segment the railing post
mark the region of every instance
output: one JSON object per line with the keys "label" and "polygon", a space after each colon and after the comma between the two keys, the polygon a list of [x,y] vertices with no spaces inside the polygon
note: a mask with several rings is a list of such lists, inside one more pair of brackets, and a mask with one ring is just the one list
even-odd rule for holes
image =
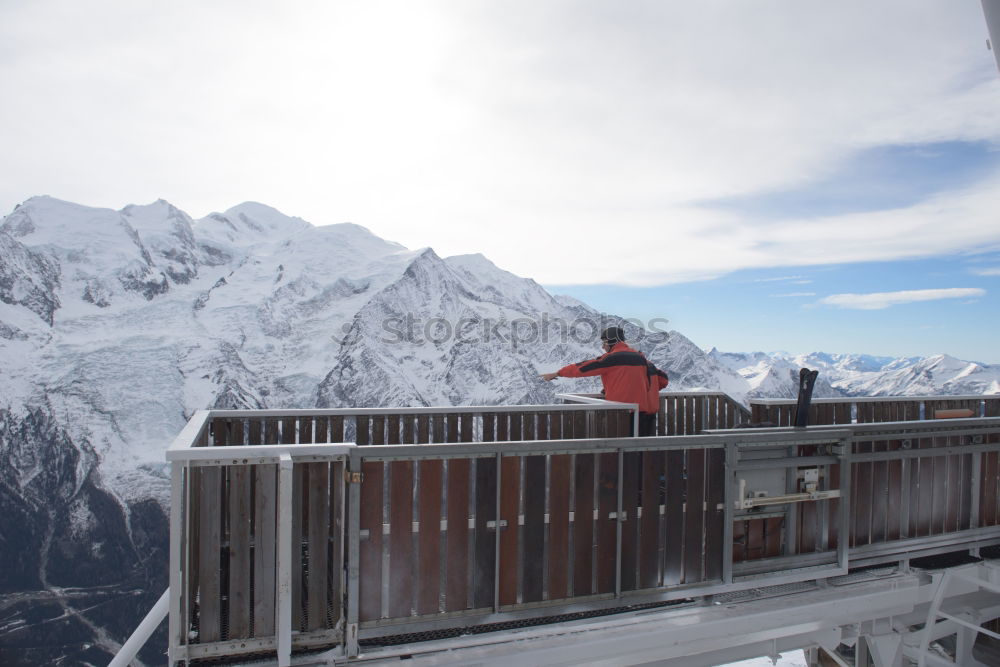
{"label": "railing post", "polygon": [[277,600],[275,624],[277,635],[277,659],[279,667],[286,667],[290,666],[291,646],[292,593],[291,588],[291,570],[293,566],[292,522],[293,492],[294,479],[293,474],[294,465],[290,453],[285,453],[280,455],[279,472],[278,535],[276,596]]}
{"label": "railing post", "polygon": [[187,567],[184,544],[191,538],[184,530],[187,524],[186,515],[191,509],[185,501],[185,463],[173,462],[171,466],[170,554],[169,589],[170,595],[168,629],[169,636],[168,657],[170,665],[187,658],[186,652],[187,640],[184,630],[187,624],[183,608],[186,604],[184,592],[187,581],[191,574]]}
{"label": "railing post", "polygon": [[733,524],[735,516],[735,505],[736,499],[734,489],[736,482],[735,470],[738,460],[738,444],[734,442],[727,442],[725,452],[725,476],[726,482],[724,486],[724,513],[722,566],[723,582],[729,584],[733,582]]}
{"label": "railing post", "polygon": [[361,474],[362,466],[356,449],[352,451],[346,467],[351,474],[351,481],[347,486],[347,567],[345,625],[345,644],[344,651],[347,657],[356,657],[359,653],[358,629],[359,625],[360,557],[360,517],[361,483],[354,483],[354,474]]}
{"label": "railing post", "polygon": [[850,506],[852,486],[851,464],[852,456],[852,439],[848,437],[839,440],[841,465],[839,511],[838,522],[839,530],[837,555],[838,559],[838,566],[846,571],[848,565],[850,534],[850,519],[852,515]]}

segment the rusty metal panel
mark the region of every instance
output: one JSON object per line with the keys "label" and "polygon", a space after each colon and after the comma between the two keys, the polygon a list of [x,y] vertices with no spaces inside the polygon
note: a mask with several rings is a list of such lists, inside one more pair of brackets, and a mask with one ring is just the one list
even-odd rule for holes
{"label": "rusty metal panel", "polygon": [[664,552],[663,585],[675,585],[682,582],[683,574],[684,536],[685,464],[685,452],[678,450],[665,452],[665,473],[666,487],[665,491],[664,544]]}
{"label": "rusty metal panel", "polygon": [[498,514],[496,491],[497,487],[498,466],[495,458],[475,459],[475,532],[474,539],[475,559],[473,575],[473,603],[475,607],[493,607],[495,602],[496,554],[496,527],[491,529],[486,524],[496,522]]}
{"label": "rusty metal panel", "polygon": [[545,562],[543,558],[545,533],[546,467],[546,456],[529,456],[524,458],[524,510],[523,547],[524,557],[522,561],[523,577],[522,602],[536,602],[543,600],[543,583]]}
{"label": "rusty metal panel", "polygon": [[664,451],[646,451],[641,454],[642,458],[641,470],[642,478],[640,533],[638,588],[652,588],[660,584],[660,546],[661,542],[660,529],[660,506],[663,501],[661,497],[661,483],[665,484],[664,473]]}
{"label": "rusty metal panel", "polygon": [[[383,503],[384,464],[380,462],[364,462],[362,466],[362,473],[360,509],[360,530],[364,531],[360,542],[359,559],[359,620],[364,621],[378,620],[381,616],[382,583]],[[363,419],[358,418],[359,425]]]}
{"label": "rusty metal panel", "polygon": [[619,565],[621,573],[621,589],[627,591],[637,589],[639,543],[639,522],[638,511],[640,494],[643,490],[641,470],[642,454],[638,452],[625,452],[622,456],[622,477],[623,487],[622,500],[623,520],[621,524],[621,561]]}
{"label": "rusty metal panel", "polygon": [[574,489],[573,566],[574,578],[573,593],[577,596],[594,593],[593,577],[594,513],[594,492],[596,460],[597,454],[575,454]]}
{"label": "rusty metal panel", "polygon": [[597,593],[606,593],[615,591],[617,560],[617,519],[615,518],[618,505],[618,453],[608,453],[598,455],[599,465],[598,502],[598,515],[596,525],[596,559]]}
{"label": "rusty metal panel", "polygon": [[705,450],[692,448],[687,451],[687,474],[685,514],[684,583],[695,583],[703,580],[704,528],[705,515],[704,511],[705,491]]}
{"label": "rusty metal panel", "polygon": [[306,630],[323,629],[327,627],[327,612],[332,601],[328,598],[330,592],[329,572],[331,517],[330,465],[326,463],[314,463],[305,465],[305,481],[308,491],[307,519],[308,533],[308,575],[307,586],[308,596]]}
{"label": "rusty metal panel", "polygon": [[725,513],[723,508],[725,487],[727,481],[725,471],[725,451],[721,449],[711,449],[706,452],[707,458],[707,479],[705,524],[706,528],[705,547],[705,578],[711,580],[722,578],[722,566],[723,540]]}
{"label": "rusty metal panel", "polygon": [[413,509],[414,461],[394,461],[389,464],[389,568],[388,613],[391,618],[407,617],[411,614],[414,589],[414,564],[413,559],[414,545],[412,529]]}
{"label": "rusty metal panel", "polygon": [[569,551],[569,525],[570,476],[572,461],[572,455],[556,455],[551,457],[550,465],[549,532],[549,540],[547,554],[549,583],[548,588],[548,599],[558,599],[568,597]]}
{"label": "rusty metal panel", "polygon": [[445,611],[463,610],[469,607],[469,543],[470,537],[469,520],[471,459],[452,459],[447,462],[447,511],[446,560],[447,564],[445,594]]}
{"label": "rusty metal panel", "polygon": [[[521,481],[520,477],[522,457],[502,457],[501,464],[500,514],[501,525],[498,527],[500,534],[499,591],[501,605],[512,605],[517,603],[518,586],[519,544],[519,514]],[[520,423],[516,423],[519,433],[510,433],[514,437],[519,436]]]}
{"label": "rusty metal panel", "polygon": [[[416,611],[418,615],[436,613],[440,611],[441,580],[441,521],[443,474],[443,462],[439,460],[424,460],[419,462],[419,494],[418,575],[416,579]],[[467,559],[467,553],[462,556]]]}

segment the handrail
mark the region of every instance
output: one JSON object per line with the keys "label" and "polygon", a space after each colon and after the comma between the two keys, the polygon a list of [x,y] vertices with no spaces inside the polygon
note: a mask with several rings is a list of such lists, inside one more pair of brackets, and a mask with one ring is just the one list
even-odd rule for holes
{"label": "handrail", "polygon": [[[992,398],[1000,399],[1000,394],[994,395],[988,394],[980,395],[930,395],[898,396],[865,396],[815,397],[811,399],[811,404],[824,404],[850,402],[866,403],[871,402],[938,401],[981,400],[988,400]],[[793,405],[797,403],[797,399],[780,398],[776,399],[768,398],[752,398],[749,403],[763,405]]]}
{"label": "handrail", "polygon": [[[615,427],[594,438],[591,429],[547,433],[552,439],[510,426],[510,441],[409,443],[313,442],[196,446],[202,439],[261,417],[365,416],[432,414],[529,413],[553,413],[608,409],[634,412],[638,406],[599,400],[575,405],[395,409],[272,411],[203,411],[195,414],[167,453],[174,475],[171,523],[171,660],[195,659],[235,652],[276,651],[286,663],[293,648],[338,645],[346,657],[357,653],[359,640],[484,622],[744,590],[765,583],[802,581],[845,573],[849,566],[959,548],[1000,544],[1000,503],[993,503],[1000,471],[1000,417],[706,431],[699,434],[623,437],[625,413],[603,420]],[[246,635],[219,629],[203,634],[206,618],[232,620],[240,590],[263,594],[268,586],[279,587],[272,604],[283,613],[266,629],[243,620]],[[576,577],[575,539],[586,541],[591,530],[594,545],[583,585],[561,583],[560,595],[553,595],[551,578],[562,561],[552,559],[553,534],[568,542],[568,574]],[[429,594],[430,606],[421,611],[414,569],[427,554],[447,574]],[[946,494],[962,493],[961,508],[940,510],[941,501],[914,504],[920,492],[939,483]],[[453,555],[465,573],[468,592],[449,598]],[[266,571],[238,561],[259,556],[272,543],[279,553]],[[767,493],[746,504],[740,488]],[[543,591],[537,561],[543,561],[549,587]],[[313,599],[314,575],[322,578],[321,598]],[[657,555],[650,566],[643,558],[651,543]],[[226,601],[213,600],[213,592],[229,590]],[[272,503],[243,510],[241,502]],[[858,507],[871,515],[862,527]],[[243,600],[244,614],[257,608]]]}
{"label": "handrail", "polygon": [[128,639],[121,647],[110,662],[108,667],[127,667],[146,643],[161,623],[167,618],[170,598],[170,592],[169,587],[161,596],[136,629]]}

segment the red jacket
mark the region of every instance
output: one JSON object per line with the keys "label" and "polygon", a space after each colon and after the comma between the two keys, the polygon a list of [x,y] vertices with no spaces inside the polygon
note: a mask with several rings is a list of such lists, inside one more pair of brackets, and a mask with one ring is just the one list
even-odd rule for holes
{"label": "red jacket", "polygon": [[657,413],[659,409],[659,391],[667,386],[669,381],[667,374],[657,368],[639,352],[631,348],[625,342],[617,342],[609,352],[597,358],[565,366],[556,373],[563,377],[585,377],[600,376],[604,387],[604,395],[607,400],[621,402],[638,404],[641,413]]}

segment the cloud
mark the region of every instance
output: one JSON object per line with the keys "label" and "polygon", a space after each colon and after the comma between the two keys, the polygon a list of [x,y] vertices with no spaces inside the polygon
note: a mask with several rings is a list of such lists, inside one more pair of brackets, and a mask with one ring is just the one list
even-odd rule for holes
{"label": "cloud", "polygon": [[970,273],[981,276],[1000,276],[1000,267],[993,267],[991,268],[973,269]]}
{"label": "cloud", "polygon": [[770,297],[775,298],[784,298],[807,297],[811,297],[816,296],[816,292],[795,292],[797,293],[774,294],[769,295]]}
{"label": "cloud", "polygon": [[941,289],[910,290],[891,292],[860,294],[845,293],[832,295],[821,299],[818,303],[846,309],[869,310],[879,310],[902,304],[945,299],[972,298],[982,297],[986,294],[985,290],[978,288],[947,288]]}
{"label": "cloud", "polygon": [[125,3],[56,1],[0,4],[0,77],[11,92],[0,106],[0,140],[7,163],[18,165],[0,181],[0,214],[32,195],[44,194],[110,208],[165,198],[197,217],[248,200],[261,201],[320,225],[350,219],[409,247],[432,246],[443,256],[484,251],[503,268],[548,284],[654,285],[712,278],[738,269],[892,259],[1000,245],[998,175],[965,192],[949,192],[897,212],[777,220],[707,209],[696,202],[809,186],[872,147],[959,141],[1000,142],[1000,80],[985,40],[981,6],[928,0],[759,2],[553,2],[456,3],[449,0],[267,3],[215,2]]}

